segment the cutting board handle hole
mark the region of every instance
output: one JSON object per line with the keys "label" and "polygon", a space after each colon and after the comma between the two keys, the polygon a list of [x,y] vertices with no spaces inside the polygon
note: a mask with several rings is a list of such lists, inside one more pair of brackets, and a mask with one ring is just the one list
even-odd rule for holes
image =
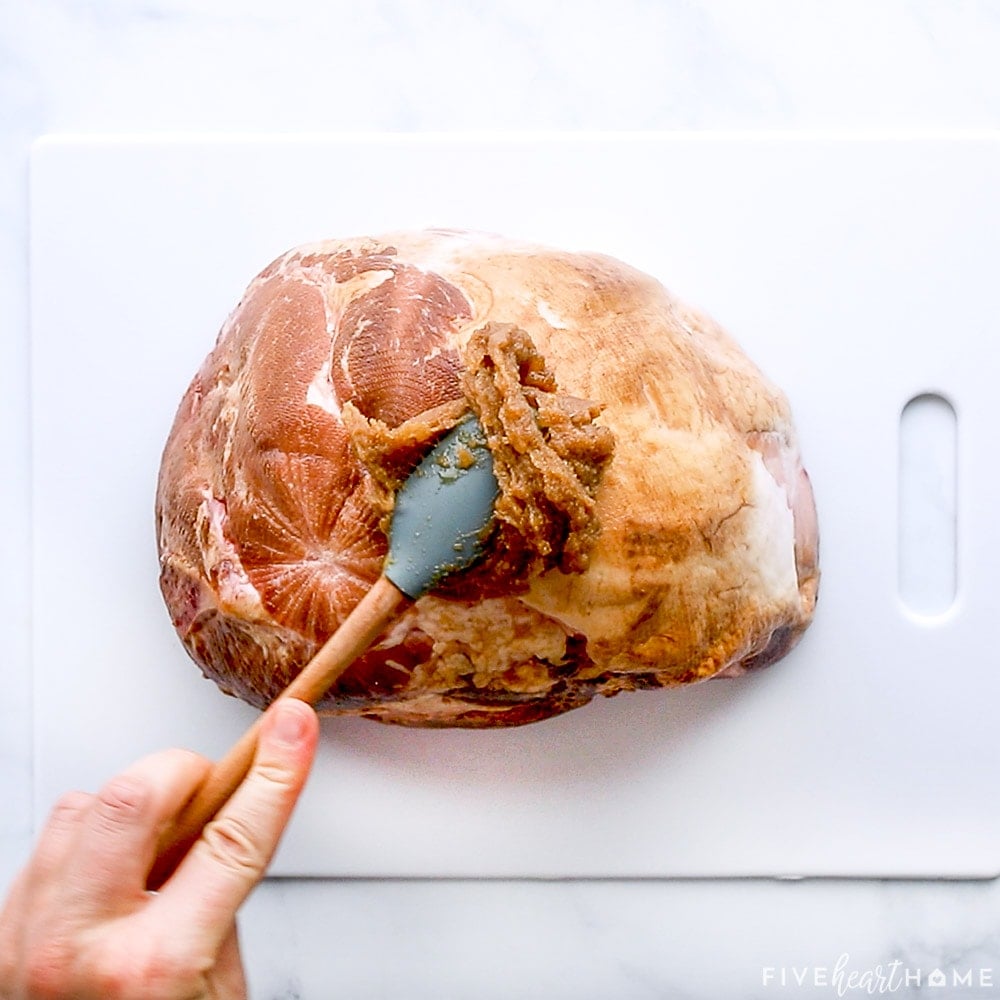
{"label": "cutting board handle hole", "polygon": [[945,396],[929,391],[911,398],[901,410],[899,433],[898,583],[900,598],[909,612],[924,619],[946,614],[954,602],[957,588],[957,444],[958,424],[955,408]]}

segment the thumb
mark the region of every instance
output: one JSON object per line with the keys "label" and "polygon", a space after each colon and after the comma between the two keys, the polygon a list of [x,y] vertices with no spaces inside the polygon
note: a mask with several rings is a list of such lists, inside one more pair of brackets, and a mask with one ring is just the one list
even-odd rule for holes
{"label": "thumb", "polygon": [[156,900],[157,910],[170,911],[194,934],[221,944],[229,933],[236,912],[266,871],[309,773],[318,740],[318,720],[314,711],[303,701],[282,697],[269,709],[263,718],[253,763],[247,777],[214,819],[209,823]]}

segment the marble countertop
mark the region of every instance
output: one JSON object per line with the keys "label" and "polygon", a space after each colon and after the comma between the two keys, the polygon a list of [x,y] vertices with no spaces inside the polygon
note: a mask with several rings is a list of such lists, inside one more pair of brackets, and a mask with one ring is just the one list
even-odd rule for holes
{"label": "marble countertop", "polygon": [[[366,4],[216,0],[43,0],[0,6],[0,424],[10,469],[27,463],[27,149],[36,137],[51,132],[289,132],[531,129],[824,129],[996,128],[1000,123],[1000,6],[955,2],[881,2],[627,0],[611,3],[504,0],[494,3],[387,0]],[[726,880],[269,880],[247,903],[241,925],[253,995],[266,1000],[305,997],[741,997],[870,995],[1000,997],[1000,890],[996,881]],[[0,890],[23,860],[30,846],[32,731],[28,649],[28,532],[7,528],[0,596],[9,619],[0,707]],[[0,517],[7,526],[27,524],[30,512],[25,480],[15,476],[0,483]]]}

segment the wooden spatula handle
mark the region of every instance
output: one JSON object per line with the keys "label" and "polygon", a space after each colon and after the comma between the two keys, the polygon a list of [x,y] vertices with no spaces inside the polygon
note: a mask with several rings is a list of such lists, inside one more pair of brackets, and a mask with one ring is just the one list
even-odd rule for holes
{"label": "wooden spatula handle", "polygon": [[[382,575],[310,662],[279,696],[296,698],[314,705],[337,679],[373,642],[410,599]],[[252,763],[263,717],[262,715],[212,768],[172,825],[161,836],[157,849],[157,857],[147,883],[150,889],[158,889],[173,871],[207,824],[235,791],[248,772]]]}

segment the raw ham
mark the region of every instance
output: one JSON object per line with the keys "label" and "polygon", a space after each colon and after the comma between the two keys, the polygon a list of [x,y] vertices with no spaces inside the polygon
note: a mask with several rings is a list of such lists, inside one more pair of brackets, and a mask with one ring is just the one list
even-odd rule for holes
{"label": "raw ham", "polygon": [[[253,280],[182,400],[164,453],[156,497],[162,591],[179,636],[193,659],[221,689],[261,707],[270,702],[331,634],[378,576],[386,548],[378,471],[365,456],[372,454],[371,427],[395,441],[430,415],[480,408],[511,409],[512,401],[482,383],[488,362],[467,360],[485,328],[500,332],[523,354],[521,394],[549,442],[557,421],[570,436],[594,428],[574,472],[593,489],[573,508],[596,519],[578,558],[523,558],[516,530],[498,533],[495,551],[476,577],[418,600],[323,698],[320,710],[410,725],[492,727],[533,722],[584,704],[596,695],[685,684],[766,665],[788,652],[812,619],[818,583],[816,512],[786,400],[717,324],[681,303],[654,279],[606,256],[565,252],[481,234],[429,231],[316,243],[287,252]],[[551,523],[547,506],[526,496],[524,516]],[[498,450],[509,444],[501,427]]]}

